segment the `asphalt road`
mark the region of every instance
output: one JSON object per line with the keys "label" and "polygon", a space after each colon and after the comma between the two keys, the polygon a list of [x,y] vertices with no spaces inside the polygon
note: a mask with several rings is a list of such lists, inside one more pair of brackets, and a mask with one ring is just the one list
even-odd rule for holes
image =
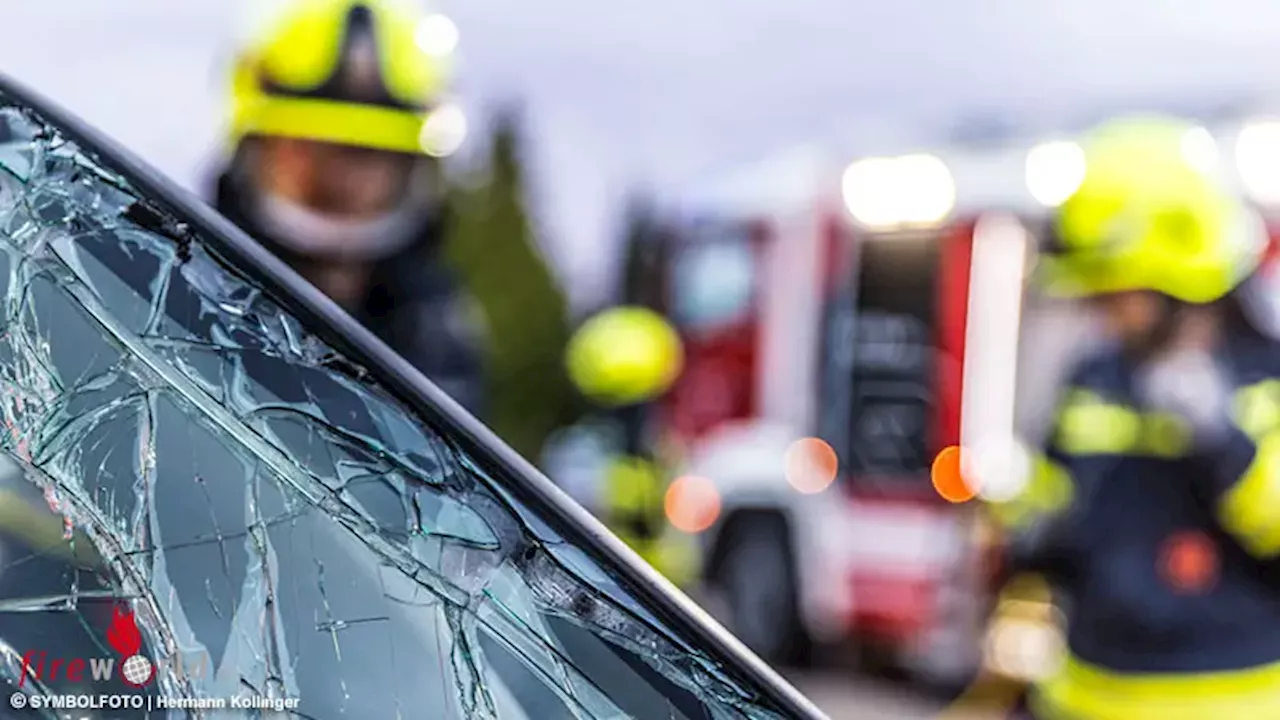
{"label": "asphalt road", "polygon": [[799,674],[787,673],[789,680],[833,720],[921,720],[935,717],[943,706],[915,695],[908,688],[856,677],[852,672],[822,671]]}
{"label": "asphalt road", "polygon": [[[947,720],[1005,720],[1002,713],[985,708],[972,708],[970,703],[948,703],[925,695],[907,684],[872,678],[855,670],[851,665],[842,667],[838,664],[803,670],[780,668],[781,674],[821,709],[832,720],[931,720],[938,717]],[[696,588],[688,594],[721,622],[725,622],[725,609],[713,593]]]}
{"label": "asphalt road", "polygon": [[965,702],[951,705],[924,697],[907,686],[859,677],[853,672],[825,670],[805,672],[784,671],[785,676],[833,720],[931,720],[938,717],[947,720],[1000,720],[1005,714],[991,706],[982,706]]}

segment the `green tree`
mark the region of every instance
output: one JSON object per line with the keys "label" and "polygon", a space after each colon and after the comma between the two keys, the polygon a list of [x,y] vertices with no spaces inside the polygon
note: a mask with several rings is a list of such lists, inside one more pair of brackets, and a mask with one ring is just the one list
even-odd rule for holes
{"label": "green tree", "polygon": [[445,249],[470,292],[477,298],[488,326],[487,391],[486,423],[526,459],[536,462],[549,434],[575,420],[575,394],[564,370],[563,356],[571,331],[566,297],[540,250],[525,209],[518,112],[509,110],[500,114],[494,124],[488,164],[471,182],[452,189],[452,205],[455,223]]}

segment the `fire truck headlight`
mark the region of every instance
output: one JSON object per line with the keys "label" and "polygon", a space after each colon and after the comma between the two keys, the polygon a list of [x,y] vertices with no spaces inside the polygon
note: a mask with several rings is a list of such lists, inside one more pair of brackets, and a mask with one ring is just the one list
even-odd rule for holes
{"label": "fire truck headlight", "polygon": [[842,194],[847,209],[856,221],[871,228],[885,228],[895,226],[900,220],[900,213],[895,160],[890,158],[872,158],[852,163],[846,170],[842,179]]}
{"label": "fire truck headlight", "polygon": [[871,158],[851,163],[842,177],[842,194],[847,209],[857,222],[871,229],[886,229],[904,225],[932,225],[945,219],[953,210],[956,200],[956,187],[950,171],[941,159],[926,153],[890,158]]}
{"label": "fire truck headlight", "polygon": [[1055,207],[1061,204],[1077,190],[1084,179],[1086,168],[1085,152],[1077,143],[1068,141],[1054,141],[1040,144],[1031,149],[1027,156],[1025,166],[1025,177],[1027,188],[1036,201],[1047,207]]}
{"label": "fire truck headlight", "polygon": [[1243,128],[1236,139],[1235,158],[1238,172],[1245,189],[1256,201],[1267,204],[1280,203],[1280,119],[1251,123]]}
{"label": "fire truck headlight", "polygon": [[906,200],[902,222],[914,225],[931,225],[942,221],[951,213],[956,201],[956,187],[950,171],[942,160],[934,156],[921,154],[901,157],[897,161],[902,197]]}

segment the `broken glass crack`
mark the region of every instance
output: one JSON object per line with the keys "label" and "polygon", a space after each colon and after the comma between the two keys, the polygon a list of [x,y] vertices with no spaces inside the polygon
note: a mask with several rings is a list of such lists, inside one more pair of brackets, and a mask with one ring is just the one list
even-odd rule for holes
{"label": "broken glass crack", "polygon": [[[756,689],[676,634],[588,549],[572,546],[450,440],[376,383],[362,367],[315,335],[276,298],[224,260],[204,238],[31,111],[0,94],[0,467],[0,678],[30,693],[121,692],[193,698],[296,699],[296,717],[585,718],[779,718],[785,715]],[[121,608],[133,614],[142,653],[154,665],[155,679],[140,689],[124,683],[124,669],[101,677],[76,666],[107,658],[124,668],[117,624]],[[170,714],[200,716],[208,711],[190,708]]]}

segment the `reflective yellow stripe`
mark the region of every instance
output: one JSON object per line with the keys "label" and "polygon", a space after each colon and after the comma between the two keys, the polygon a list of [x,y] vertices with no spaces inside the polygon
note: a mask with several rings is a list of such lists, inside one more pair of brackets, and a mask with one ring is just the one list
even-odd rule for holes
{"label": "reflective yellow stripe", "polygon": [[1120,454],[1130,451],[1137,446],[1141,431],[1141,418],[1137,413],[1122,406],[1108,404],[1091,393],[1077,391],[1070,396],[1066,405],[1059,417],[1056,442],[1065,452],[1075,455]]}
{"label": "reflective yellow stripe", "polygon": [[1218,518],[1223,527],[1234,534],[1245,549],[1261,557],[1280,557],[1280,380],[1270,379],[1237,390],[1233,404],[1234,421],[1257,445],[1255,458],[1238,482],[1225,494],[1218,508]]}
{"label": "reflective yellow stripe", "polygon": [[[1176,417],[1166,413],[1141,413],[1129,407],[1105,401],[1101,396],[1087,390],[1077,389],[1069,394],[1058,419],[1054,440],[1055,447],[1068,455],[1126,455],[1177,458],[1186,454],[1190,446],[1190,435],[1184,424]],[[1037,518],[1063,511],[1071,504],[1074,484],[1067,469],[1042,457],[1035,460],[1027,486],[1019,496],[1008,502],[991,503],[990,508],[996,520],[1007,529],[1022,528]]]}
{"label": "reflective yellow stripe", "polygon": [[1072,392],[1059,418],[1055,443],[1062,451],[1072,455],[1116,455],[1127,454],[1174,458],[1185,454],[1189,447],[1189,433],[1180,421],[1172,415],[1156,413],[1143,414],[1129,407],[1107,402],[1095,394],[1085,391]]}
{"label": "reflective yellow stripe", "polygon": [[1042,455],[1034,458],[1031,474],[1023,491],[1017,497],[1005,502],[994,502],[990,504],[990,509],[997,522],[1007,529],[1018,529],[1026,526],[1038,518],[1058,513],[1070,507],[1074,494],[1073,481],[1067,469]]}
{"label": "reflective yellow stripe", "polygon": [[1280,380],[1269,379],[1240,389],[1236,393],[1233,404],[1233,414],[1236,423],[1243,431],[1256,441],[1266,434],[1280,427]]}
{"label": "reflective yellow stripe", "polygon": [[1280,663],[1235,671],[1192,674],[1141,675],[1115,673],[1069,657],[1060,671],[1040,686],[1033,699],[1033,710],[1048,720],[1259,720],[1263,718],[1280,718]]}
{"label": "reflective yellow stripe", "polygon": [[1180,457],[1189,451],[1191,444],[1190,432],[1180,419],[1170,414],[1157,413],[1143,415],[1143,432],[1141,450],[1146,453],[1157,457],[1170,458]]}
{"label": "reflective yellow stripe", "polygon": [[273,136],[288,137],[414,154],[423,152],[421,135],[427,115],[409,111],[325,100],[260,96],[238,98],[233,125],[236,140],[250,133]]}
{"label": "reflective yellow stripe", "polygon": [[1224,495],[1218,509],[1218,518],[1223,527],[1234,534],[1246,550],[1262,557],[1280,556],[1280,432],[1272,432],[1259,440],[1254,460],[1238,482]]}

